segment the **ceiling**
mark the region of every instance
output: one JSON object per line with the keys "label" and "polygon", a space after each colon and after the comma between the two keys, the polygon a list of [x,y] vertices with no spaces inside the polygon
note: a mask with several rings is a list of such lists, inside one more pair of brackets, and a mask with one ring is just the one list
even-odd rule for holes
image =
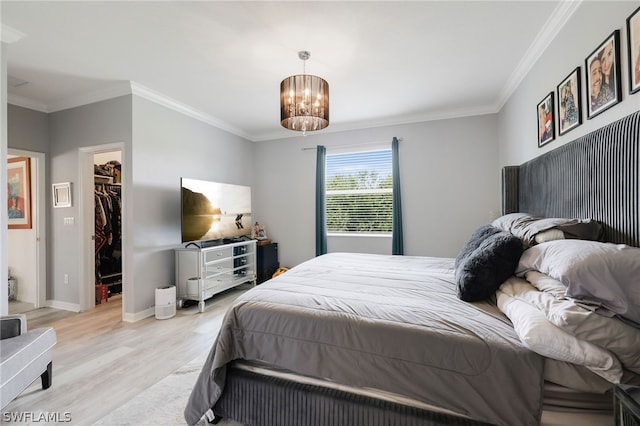
{"label": "ceiling", "polygon": [[307,49],[311,54],[305,72],[325,78],[330,86],[330,126],[321,133],[497,112],[580,2],[548,1],[275,1],[139,1],[1,1],[2,39],[6,45],[9,102],[48,113],[132,92],[161,103],[253,141],[300,135],[279,125],[279,84],[286,76],[302,73],[303,63],[296,52]]}

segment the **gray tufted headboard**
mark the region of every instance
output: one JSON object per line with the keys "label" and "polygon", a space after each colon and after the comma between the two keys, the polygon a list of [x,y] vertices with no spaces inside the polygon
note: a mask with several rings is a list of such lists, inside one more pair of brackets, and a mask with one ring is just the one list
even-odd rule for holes
{"label": "gray tufted headboard", "polygon": [[543,217],[591,218],[601,221],[605,229],[604,240],[611,242],[640,246],[640,210],[639,206],[640,184],[640,112],[636,112],[518,166],[508,166],[503,169],[503,213],[522,212]]}

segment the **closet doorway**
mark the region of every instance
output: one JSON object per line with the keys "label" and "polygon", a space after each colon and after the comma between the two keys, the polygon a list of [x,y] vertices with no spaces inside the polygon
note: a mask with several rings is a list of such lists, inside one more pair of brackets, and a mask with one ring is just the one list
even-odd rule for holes
{"label": "closet doorway", "polygon": [[120,150],[94,154],[94,171],[95,247],[95,265],[96,303],[106,303],[112,296],[122,293],[122,231],[121,222],[122,212],[121,207],[122,199],[121,195],[122,175],[121,164],[122,156]]}
{"label": "closet doorway", "polygon": [[83,283],[80,287],[81,310],[86,311],[94,308],[96,304],[109,303],[112,297],[121,294],[122,311],[124,320],[126,294],[124,258],[126,236],[125,229],[125,216],[123,212],[125,184],[123,163],[124,143],[112,144],[81,148],[79,153],[81,173],[82,237],[83,264],[82,269]]}

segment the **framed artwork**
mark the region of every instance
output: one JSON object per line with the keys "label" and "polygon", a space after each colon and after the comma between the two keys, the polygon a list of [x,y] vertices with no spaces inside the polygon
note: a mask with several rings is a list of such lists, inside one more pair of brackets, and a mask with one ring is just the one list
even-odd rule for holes
{"label": "framed artwork", "polygon": [[72,207],[71,192],[71,183],[66,182],[64,183],[57,183],[52,185],[53,189],[53,208],[67,207]]}
{"label": "framed artwork", "polygon": [[582,123],[581,90],[580,67],[576,67],[557,87],[558,117],[558,130],[560,136],[577,127]]}
{"label": "framed artwork", "polygon": [[635,93],[640,90],[640,7],[638,7],[627,20],[628,55],[629,73],[629,93]]}
{"label": "framed artwork", "polygon": [[554,121],[554,95],[551,91],[537,106],[538,128],[538,146],[541,147],[554,140],[555,136]]}
{"label": "framed artwork", "polygon": [[7,170],[8,210],[8,229],[29,229],[32,227],[31,222],[31,184],[30,158],[26,157],[17,157],[8,159]]}
{"label": "framed artwork", "polygon": [[620,60],[620,41],[619,30],[615,30],[610,36],[605,39],[585,61],[585,65],[587,96],[587,117],[590,119],[601,113],[621,101]]}

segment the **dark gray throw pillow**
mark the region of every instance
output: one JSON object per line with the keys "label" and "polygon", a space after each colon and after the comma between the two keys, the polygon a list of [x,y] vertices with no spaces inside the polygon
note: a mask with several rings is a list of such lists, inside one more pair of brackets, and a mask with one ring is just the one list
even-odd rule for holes
{"label": "dark gray throw pillow", "polygon": [[464,301],[473,302],[484,300],[493,295],[503,282],[513,274],[523,252],[523,245],[520,239],[505,231],[500,231],[484,239],[476,249],[463,258],[455,270],[455,276],[457,288],[457,297]]}
{"label": "dark gray throw pillow", "polygon": [[497,233],[501,230],[495,227],[490,224],[487,224],[480,227],[473,232],[469,239],[456,258],[454,263],[454,267],[457,268],[464,258],[465,258],[475,250],[476,250],[481,243],[488,237]]}

